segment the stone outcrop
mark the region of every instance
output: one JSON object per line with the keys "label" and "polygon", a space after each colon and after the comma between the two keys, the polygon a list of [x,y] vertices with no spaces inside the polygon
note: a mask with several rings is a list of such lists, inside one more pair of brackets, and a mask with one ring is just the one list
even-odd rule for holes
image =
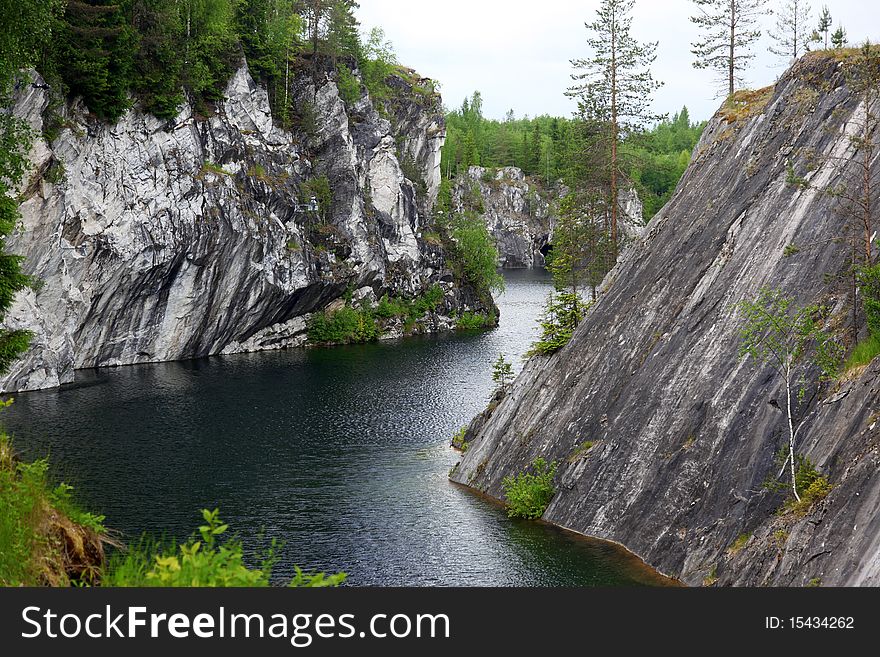
{"label": "stone outcrop", "polygon": [[[535,181],[528,179],[519,168],[507,167],[495,170],[482,167],[470,167],[467,173],[455,181],[452,199],[454,212],[474,211],[482,217],[495,241],[503,268],[532,268],[545,266],[545,257],[551,249],[559,204],[568,191],[561,182],[548,190]],[[619,204],[621,209],[620,230],[624,243],[628,244],[640,237],[644,228],[642,204],[634,188],[621,191]]]}
{"label": "stone outcrop", "polygon": [[[300,127],[292,132],[276,127],[266,91],[254,83],[244,63],[229,81],[224,100],[205,118],[185,104],[174,121],[163,122],[134,108],[112,126],[97,119],[78,101],[60,108],[62,130],[50,143],[38,138],[31,152],[32,173],[23,190],[22,224],[9,241],[9,251],[25,256],[24,269],[37,283],[18,297],[5,323],[34,332],[32,348],[0,383],[3,391],[45,388],[71,382],[77,369],[162,361],[303,345],[307,316],[356,289],[376,300],[384,294],[412,297],[439,283],[447,294],[436,328],[453,326],[448,316],[480,306],[472,292],[456,284],[437,248],[421,240],[421,233],[432,226],[445,126],[440,97],[414,92],[410,81],[394,79],[394,110],[380,115],[366,92],[349,106],[340,96],[329,64],[315,77],[310,70],[297,74],[293,89]],[[18,89],[15,110],[40,136],[49,110],[50,90],[35,74]]]}
{"label": "stone outcrop", "polygon": [[[621,542],[658,569],[689,584],[792,585],[880,585],[880,405],[877,363],[809,396],[798,411],[808,421],[796,447],[835,485],[831,493],[802,516],[777,514],[785,495],[762,485],[780,473],[776,456],[786,439],[783,383],[772,371],[738,358],[741,323],[734,304],[755,298],[762,287],[778,288],[801,303],[820,303],[832,310],[832,326],[845,333],[850,291],[834,279],[848,268],[848,244],[840,238],[844,223],[837,200],[823,191],[843,182],[840,162],[852,156],[861,100],[849,88],[837,57],[816,53],[795,64],[772,89],[741,96],[712,119],[672,200],[647,227],[647,233],[607,277],[602,295],[567,347],[550,359],[532,359],[498,408],[486,412],[469,430],[470,447],[451,478],[501,499],[503,478],[524,470],[537,457],[558,461],[557,492],[543,519],[582,533]],[[789,167],[808,178],[809,185],[792,184]]]}

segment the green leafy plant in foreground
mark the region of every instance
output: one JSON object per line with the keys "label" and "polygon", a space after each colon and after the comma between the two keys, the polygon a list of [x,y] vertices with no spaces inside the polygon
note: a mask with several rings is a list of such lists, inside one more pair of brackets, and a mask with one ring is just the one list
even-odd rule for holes
{"label": "green leafy plant in foreground", "polygon": [[[258,567],[252,569],[245,564],[242,545],[236,537],[222,539],[230,527],[221,520],[219,510],[202,510],[203,524],[198,529],[198,533],[182,545],[162,545],[145,537],[140,544],[112,560],[102,581],[103,586],[131,587],[269,587],[272,569],[276,562],[277,543],[274,541]],[[296,576],[289,582],[289,587],[335,587],[343,583],[347,576],[345,572],[329,575],[323,573],[307,574],[296,566]]]}
{"label": "green leafy plant in foreground", "polygon": [[544,458],[537,458],[532,463],[529,471],[522,472],[515,476],[508,476],[501,483],[508,507],[508,516],[512,518],[537,519],[543,515],[555,494],[553,482],[557,467],[556,463],[548,463]]}

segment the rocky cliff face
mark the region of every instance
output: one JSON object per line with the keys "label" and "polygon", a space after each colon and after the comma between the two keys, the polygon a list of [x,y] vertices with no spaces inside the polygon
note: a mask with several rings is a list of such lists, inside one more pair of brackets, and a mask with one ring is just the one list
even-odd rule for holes
{"label": "rocky cliff face", "polygon": [[[500,266],[505,269],[545,267],[545,258],[551,249],[559,202],[569,192],[561,183],[556,188],[547,190],[527,178],[519,168],[507,167],[496,170],[479,167],[470,167],[466,175],[460,176],[455,182],[452,199],[454,212],[475,211],[481,216],[494,239],[500,255]],[[634,188],[621,192],[620,205],[622,213],[620,228],[624,240],[629,242],[641,236],[643,229],[643,211],[641,202]]]}
{"label": "rocky cliff face", "polygon": [[[22,225],[8,244],[11,251],[25,256],[25,270],[40,283],[18,297],[6,323],[34,331],[33,348],[0,383],[4,391],[51,387],[72,381],[76,369],[191,358],[215,354],[303,345],[306,316],[355,289],[357,298],[375,299],[385,293],[413,296],[438,283],[447,294],[434,327],[449,328],[453,312],[477,305],[472,293],[455,285],[439,251],[419,238],[430,224],[439,184],[439,162],[446,131],[439,97],[416,94],[405,79],[395,80],[394,110],[383,119],[366,93],[348,106],[341,98],[329,67],[316,77],[305,71],[298,75],[293,88],[302,128],[290,133],[275,126],[266,92],[254,83],[244,64],[229,82],[225,99],[208,118],[199,116],[187,105],[173,122],[163,122],[132,109],[114,126],[97,121],[80,103],[61,107],[62,131],[49,143],[38,139],[31,153],[33,173],[23,192]],[[19,89],[15,111],[41,135],[51,96],[38,76]],[[309,207],[314,196],[321,207]]]}
{"label": "rocky cliff face", "polygon": [[[556,524],[624,544],[660,570],[689,584],[712,582],[757,585],[880,585],[880,435],[877,363],[808,399],[799,411],[809,419],[796,449],[811,459],[836,487],[803,518],[777,515],[783,497],[761,485],[780,471],[775,456],[785,441],[786,421],[776,400],[785,400],[781,380],[771,372],[737,358],[740,325],[733,308],[738,301],[754,298],[761,287],[778,287],[802,303],[823,302],[841,322],[846,313],[847,293],[830,279],[846,269],[848,245],[839,241],[844,220],[837,201],[821,191],[841,182],[840,158],[851,157],[860,101],[848,88],[836,58],[812,54],[786,73],[774,89],[744,96],[713,119],[672,201],[649,225],[645,236],[607,278],[602,296],[567,348],[548,360],[532,359],[506,399],[470,427],[470,448],[451,477],[500,499],[503,477],[522,471],[538,456],[558,461],[557,494],[543,517]],[[808,176],[811,187],[789,184],[788,163]],[[790,243],[801,246],[798,254],[785,253]]]}

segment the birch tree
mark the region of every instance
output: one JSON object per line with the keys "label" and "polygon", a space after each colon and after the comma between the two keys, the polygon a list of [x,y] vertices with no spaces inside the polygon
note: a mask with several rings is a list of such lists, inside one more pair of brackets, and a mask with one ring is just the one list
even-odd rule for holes
{"label": "birch tree", "polygon": [[743,83],[743,73],[755,56],[751,49],[762,34],[757,24],[763,15],[767,0],[692,0],[698,9],[697,15],[689,17],[691,21],[701,28],[703,35],[700,40],[692,44],[692,52],[696,57],[694,67],[698,69],[708,69],[718,72],[726,81],[729,94],[733,94],[737,85]]}
{"label": "birch tree", "polygon": [[615,261],[619,252],[618,243],[619,193],[621,174],[619,151],[621,144],[628,134],[640,128],[650,121],[661,118],[650,113],[652,94],[663,84],[654,80],[650,68],[656,58],[657,42],[642,44],[631,35],[632,15],[635,0],[603,0],[594,22],[585,24],[590,36],[586,42],[592,51],[591,58],[571,60],[575,71],[571,78],[577,83],[567,91],[567,95],[578,99],[580,111],[586,118],[603,123],[608,128],[607,145],[610,152],[608,177],[610,182],[609,202],[610,212],[610,237]]}
{"label": "birch tree", "polygon": [[774,54],[782,58],[786,62],[795,60],[808,51],[809,44],[812,40],[811,5],[805,0],[786,0],[776,14],[776,29],[769,34],[775,43],[768,49]]}
{"label": "birch tree", "polygon": [[742,301],[737,307],[744,320],[741,336],[740,358],[749,357],[757,364],[769,367],[783,380],[785,387],[789,450],[787,466],[790,470],[792,490],[797,501],[801,501],[796,482],[796,442],[806,418],[795,421],[793,403],[802,404],[806,397],[807,387],[806,376],[817,369],[821,372],[820,378],[834,377],[840,360],[841,349],[832,336],[821,329],[814,319],[823,312],[816,306],[797,307],[794,301],[778,290],[762,289],[756,301]]}

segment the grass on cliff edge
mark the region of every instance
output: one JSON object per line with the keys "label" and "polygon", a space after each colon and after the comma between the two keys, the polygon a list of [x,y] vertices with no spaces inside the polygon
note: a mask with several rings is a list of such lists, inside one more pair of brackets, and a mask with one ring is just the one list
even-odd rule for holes
{"label": "grass on cliff edge", "polygon": [[858,368],[870,365],[876,357],[880,356],[880,339],[876,336],[872,336],[857,344],[846,361],[843,370],[845,372],[849,372]]}
{"label": "grass on cliff edge", "polygon": [[99,576],[100,566],[104,562],[103,542],[104,530],[103,517],[81,511],[71,500],[71,487],[63,483],[53,487],[48,478],[48,462],[44,459],[25,464],[15,457],[11,441],[5,433],[0,432],[0,586],[67,586],[74,582],[92,583]]}

